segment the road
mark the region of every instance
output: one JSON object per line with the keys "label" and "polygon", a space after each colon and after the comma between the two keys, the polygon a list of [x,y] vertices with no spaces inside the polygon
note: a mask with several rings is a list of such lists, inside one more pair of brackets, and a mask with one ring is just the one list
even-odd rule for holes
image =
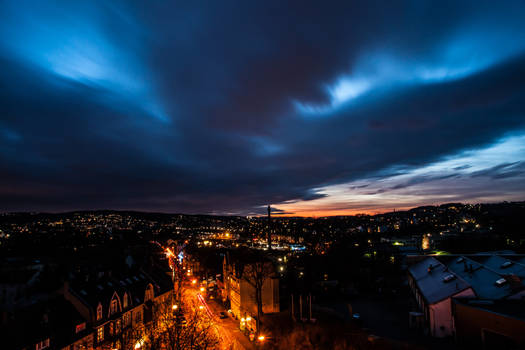
{"label": "road", "polygon": [[222,319],[218,316],[223,309],[220,305],[212,300],[209,303],[201,294],[198,286],[194,286],[189,283],[185,286],[184,298],[186,304],[203,306],[202,310],[212,323],[214,329],[220,341],[220,348],[226,350],[251,350],[256,348],[239,329],[238,322],[230,317]]}

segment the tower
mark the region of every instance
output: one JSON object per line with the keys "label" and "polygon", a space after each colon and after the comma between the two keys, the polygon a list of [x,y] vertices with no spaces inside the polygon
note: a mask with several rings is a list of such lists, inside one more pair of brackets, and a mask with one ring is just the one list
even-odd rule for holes
{"label": "tower", "polygon": [[267,209],[268,213],[268,230],[267,234],[268,246],[268,250],[269,250],[273,249],[271,247],[271,208],[269,204]]}

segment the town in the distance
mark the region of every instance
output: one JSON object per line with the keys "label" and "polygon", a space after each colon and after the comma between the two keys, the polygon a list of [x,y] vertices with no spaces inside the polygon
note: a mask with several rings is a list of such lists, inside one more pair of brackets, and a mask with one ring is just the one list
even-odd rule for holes
{"label": "town in the distance", "polygon": [[504,202],[492,204],[470,204],[450,203],[382,214],[310,218],[277,216],[268,206],[268,215],[248,217],[169,214],[122,211],[90,211],[59,213],[0,213],[0,321],[1,349],[65,349],[70,350],[113,349],[457,349],[469,347],[511,349],[525,347],[525,240],[523,233],[525,202]]}

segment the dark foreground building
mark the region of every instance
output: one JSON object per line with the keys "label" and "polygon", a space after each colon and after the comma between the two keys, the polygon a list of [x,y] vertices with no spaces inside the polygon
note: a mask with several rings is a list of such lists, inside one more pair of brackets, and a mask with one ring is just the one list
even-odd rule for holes
{"label": "dark foreground building", "polygon": [[524,301],[509,300],[491,301],[462,299],[458,298],[453,300],[453,311],[455,323],[456,335],[456,339],[459,344],[466,347],[486,349],[525,349],[525,305]]}
{"label": "dark foreground building", "polygon": [[525,259],[523,255],[507,254],[473,254],[469,255],[413,256],[413,263],[408,270],[408,282],[418,307],[418,312],[412,311],[409,316],[411,325],[435,337],[454,337],[458,344],[488,348],[525,348]]}

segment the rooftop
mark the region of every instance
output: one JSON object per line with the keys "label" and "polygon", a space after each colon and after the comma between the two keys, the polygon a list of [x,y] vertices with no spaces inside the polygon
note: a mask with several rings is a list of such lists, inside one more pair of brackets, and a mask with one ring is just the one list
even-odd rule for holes
{"label": "rooftop", "polygon": [[459,293],[464,290],[468,289],[471,286],[466,281],[449,271],[447,267],[434,257],[429,257],[413,265],[409,268],[409,272],[414,278],[423,296],[429,304],[433,304]]}

